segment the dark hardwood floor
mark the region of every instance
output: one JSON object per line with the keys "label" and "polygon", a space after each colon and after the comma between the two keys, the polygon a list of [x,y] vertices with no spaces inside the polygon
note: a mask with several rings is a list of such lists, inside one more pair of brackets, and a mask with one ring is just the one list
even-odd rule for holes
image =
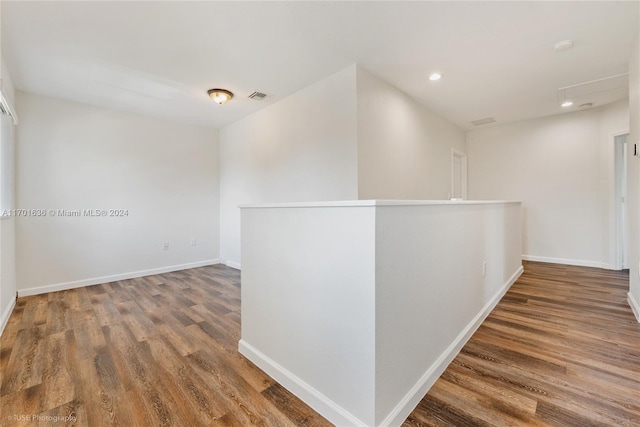
{"label": "dark hardwood floor", "polygon": [[[221,265],[20,298],[0,341],[0,425],[85,426],[226,426],[325,426],[330,424],[236,352],[240,333],[240,305],[239,272]],[[405,426],[483,426],[542,425],[565,426],[640,426],[640,328],[626,302],[628,274],[596,269],[525,262],[525,273],[514,285],[406,421]]]}

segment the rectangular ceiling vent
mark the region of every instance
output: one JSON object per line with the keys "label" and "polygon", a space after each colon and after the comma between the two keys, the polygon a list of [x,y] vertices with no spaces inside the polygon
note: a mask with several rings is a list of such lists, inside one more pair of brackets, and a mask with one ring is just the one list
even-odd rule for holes
{"label": "rectangular ceiling vent", "polygon": [[487,117],[487,118],[480,119],[472,121],[471,123],[476,126],[478,126],[493,123],[497,121],[495,119],[491,117]]}
{"label": "rectangular ceiling vent", "polygon": [[254,92],[248,96],[248,98],[256,100],[264,100],[267,96],[268,95],[263,93],[256,91]]}

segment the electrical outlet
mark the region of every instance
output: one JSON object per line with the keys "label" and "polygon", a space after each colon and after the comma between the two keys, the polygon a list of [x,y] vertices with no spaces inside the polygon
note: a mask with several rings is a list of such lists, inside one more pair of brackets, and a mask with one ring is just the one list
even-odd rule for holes
{"label": "electrical outlet", "polygon": [[168,249],[169,251],[169,243],[167,242],[166,241],[163,245],[163,250],[167,251]]}
{"label": "electrical outlet", "polygon": [[484,278],[486,276],[486,272],[487,262],[485,261],[483,261],[482,270],[482,274]]}
{"label": "electrical outlet", "polygon": [[193,238],[195,239],[191,239],[191,246],[197,246],[197,239]]}

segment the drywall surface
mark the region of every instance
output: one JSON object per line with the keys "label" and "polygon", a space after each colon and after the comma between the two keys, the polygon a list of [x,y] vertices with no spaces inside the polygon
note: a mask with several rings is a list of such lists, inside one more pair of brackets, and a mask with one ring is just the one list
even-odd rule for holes
{"label": "drywall surface", "polygon": [[[360,207],[336,207],[280,209],[242,209],[242,341],[266,356],[298,379],[331,401],[336,407],[343,408],[356,418],[372,426],[373,418],[370,408],[375,392],[374,378],[375,304],[374,281],[375,277],[374,210]],[[343,426],[349,420],[341,420]]]}
{"label": "drywall surface", "polygon": [[518,202],[459,203],[446,201],[400,201],[394,200],[242,206],[242,335],[239,347],[242,354],[336,425],[365,426],[400,425],[409,414],[521,272],[521,210]]}
{"label": "drywall surface", "polygon": [[[376,425],[387,425],[386,420],[394,419],[400,422],[404,420],[477,327],[521,272],[521,207],[519,203],[496,203],[476,205],[445,204],[431,206],[381,206],[376,211]],[[399,404],[407,396],[407,402]]]}
{"label": "drywall surface", "polygon": [[405,93],[358,66],[357,71],[358,129],[358,199],[449,199],[451,195],[451,174],[452,148],[462,152],[466,152],[465,132],[461,129],[423,107]]}
{"label": "drywall surface", "polygon": [[[219,258],[218,151],[217,131],[209,129],[177,124],[22,92],[18,92],[17,106],[20,122],[17,134],[17,208],[45,210],[46,216],[30,215],[16,217],[17,273],[19,292],[26,294],[77,286],[124,277],[133,273],[140,275],[209,263]],[[164,242],[169,244],[168,250],[164,250]]]}
{"label": "drywall surface", "polygon": [[610,243],[610,202],[613,192],[613,142],[612,133],[628,129],[628,115],[627,100],[603,108],[577,112],[472,131],[467,134],[467,150],[469,161],[469,198],[474,199],[506,199],[521,200],[523,204],[523,255],[529,259],[609,268],[611,262]]}
{"label": "drywall surface", "polygon": [[[616,239],[616,202],[620,203],[620,199],[616,201],[615,180],[615,136],[629,133],[629,101],[625,99],[611,104],[602,109],[600,115],[600,151],[599,155],[600,161],[599,176],[598,180],[600,184],[599,192],[604,195],[601,214],[606,222],[603,230],[602,241],[610,243],[603,248],[603,267],[617,269],[620,260],[616,260],[616,247],[618,243]],[[622,224],[623,230],[628,236],[628,214],[626,224]],[[628,258],[628,244],[626,252]],[[626,263],[628,269],[628,259]]]}
{"label": "drywall surface", "polygon": [[220,132],[221,258],[229,265],[240,268],[240,211],[237,205],[249,203],[319,201],[328,200],[341,200],[357,198],[356,83],[356,69],[354,65],[306,88],[260,111],[224,128]]}
{"label": "drywall surface", "polygon": [[451,191],[451,148],[465,152],[465,136],[462,130],[422,107],[404,93],[358,66],[354,65],[221,130],[221,257],[228,265],[239,267],[240,250],[239,205],[249,203],[293,202],[383,198],[402,199],[448,199]]}

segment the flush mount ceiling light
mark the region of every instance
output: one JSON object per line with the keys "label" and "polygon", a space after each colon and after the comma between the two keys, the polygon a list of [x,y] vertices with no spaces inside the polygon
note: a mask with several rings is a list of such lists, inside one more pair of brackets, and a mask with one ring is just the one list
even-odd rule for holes
{"label": "flush mount ceiling light", "polygon": [[207,92],[211,99],[218,104],[223,104],[227,102],[233,98],[233,93],[227,90],[223,89],[211,89]]}
{"label": "flush mount ceiling light", "polygon": [[561,104],[561,107],[565,107],[563,108],[569,107],[573,105],[573,102],[569,100],[565,101]]}
{"label": "flush mount ceiling light", "polygon": [[555,44],[554,49],[559,52],[568,50],[572,48],[574,44],[572,40],[565,40],[559,42]]}
{"label": "flush mount ceiling light", "polygon": [[436,81],[441,79],[442,78],[442,74],[435,72],[430,74],[429,79],[431,81]]}

